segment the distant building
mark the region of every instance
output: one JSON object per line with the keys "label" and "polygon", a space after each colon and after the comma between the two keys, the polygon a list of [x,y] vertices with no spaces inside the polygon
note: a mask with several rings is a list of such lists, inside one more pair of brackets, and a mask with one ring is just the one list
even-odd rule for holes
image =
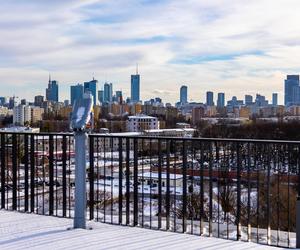
{"label": "distant building", "polygon": [[36,96],[34,98],[34,105],[38,107],[42,107],[44,100],[44,96],[40,95]]}
{"label": "distant building", "polygon": [[107,83],[107,81],[104,85],[103,101],[103,102],[108,103],[112,102],[112,99],[113,87],[112,83]]}
{"label": "distant building", "polygon": [[138,115],[136,116],[130,116],[128,117],[127,126],[127,131],[130,132],[141,132],[146,130],[159,129],[159,122],[157,117],[153,117],[145,115]]}
{"label": "distant building", "polygon": [[123,101],[123,96],[122,91],[116,91],[115,97],[116,95],[116,101],[121,104]]}
{"label": "distant building", "polygon": [[138,74],[138,70],[137,70],[135,75],[131,75],[131,102],[136,103],[134,102],[139,102],[140,100],[140,75]]}
{"label": "distant building", "polygon": [[59,91],[58,82],[54,80],[51,80],[51,77],[49,76],[48,88],[46,90],[46,99],[47,101],[58,102],[59,100]]}
{"label": "distant building", "polygon": [[7,101],[6,97],[0,97],[0,106],[4,106],[7,102]]}
{"label": "distant building", "polygon": [[180,92],[180,103],[182,104],[186,104],[188,99],[187,94],[188,89],[187,86],[183,85],[182,87],[181,85]]}
{"label": "distant building", "polygon": [[98,81],[94,79],[88,82],[84,82],[84,93],[90,93],[93,97],[93,101],[95,106],[97,103],[97,87]]}
{"label": "distant building", "polygon": [[225,106],[225,93],[218,93],[217,106],[218,107],[220,108]]}
{"label": "distant building", "polygon": [[14,107],[13,110],[13,122],[15,125],[19,125],[24,126],[26,123],[31,121],[31,111],[30,106],[20,104],[20,105]]}
{"label": "distant building", "polygon": [[253,97],[250,95],[245,95],[245,105],[248,106],[253,104]]}
{"label": "distant building", "polygon": [[207,91],[206,94],[206,105],[209,106],[214,106],[214,101],[213,92],[209,91]]}
{"label": "distant building", "polygon": [[83,97],[84,89],[83,85],[81,84],[76,84],[78,85],[74,85],[70,87],[71,96],[70,97],[71,101],[71,105],[73,106],[76,100],[81,99]]}
{"label": "distant building", "polygon": [[285,106],[300,104],[300,92],[299,79],[299,75],[287,75],[287,78],[284,83],[284,102]]}
{"label": "distant building", "polygon": [[104,90],[99,90],[98,93],[98,101],[102,104],[104,101]]}
{"label": "distant building", "polygon": [[198,106],[200,107],[194,107],[192,110],[192,122],[194,125],[198,123],[201,119],[202,118],[205,116],[205,108],[202,106]]}
{"label": "distant building", "polygon": [[273,93],[272,96],[272,104],[273,106],[277,106],[278,104],[278,94],[277,93]]}
{"label": "distant building", "polygon": [[259,107],[263,107],[268,105],[268,101],[266,100],[265,96],[259,95],[261,94],[256,94],[255,104]]}

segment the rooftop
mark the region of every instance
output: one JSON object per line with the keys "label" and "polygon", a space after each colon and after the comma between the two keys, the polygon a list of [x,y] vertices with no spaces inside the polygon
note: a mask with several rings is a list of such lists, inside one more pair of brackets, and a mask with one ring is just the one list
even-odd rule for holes
{"label": "rooftop", "polygon": [[187,249],[191,250],[196,249],[230,249],[239,249],[243,250],[255,249],[278,250],[283,248],[272,247],[253,243],[247,243],[240,241],[232,241],[213,238],[209,238],[186,234],[158,231],[105,224],[97,222],[90,222],[89,225],[93,230],[72,229],[68,230],[72,225],[73,221],[71,219],[20,213],[1,210],[0,215],[1,226],[0,227],[0,250],[15,249],[44,249],[42,250],[51,249],[74,249],[124,249],[128,250],[133,249],[173,249]]}

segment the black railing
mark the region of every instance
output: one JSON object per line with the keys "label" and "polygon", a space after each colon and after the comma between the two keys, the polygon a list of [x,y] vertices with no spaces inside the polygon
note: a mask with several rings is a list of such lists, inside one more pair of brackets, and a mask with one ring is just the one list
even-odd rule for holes
{"label": "black railing", "polygon": [[[280,141],[191,138],[128,137],[93,134],[89,136],[89,147],[81,152],[89,159],[87,182],[88,219],[109,223],[209,236],[235,240],[250,241],[264,244],[287,247],[296,247],[296,203],[299,187],[300,142]],[[0,133],[1,208],[26,212],[67,217],[73,217],[75,164],[73,134],[38,134]]]}

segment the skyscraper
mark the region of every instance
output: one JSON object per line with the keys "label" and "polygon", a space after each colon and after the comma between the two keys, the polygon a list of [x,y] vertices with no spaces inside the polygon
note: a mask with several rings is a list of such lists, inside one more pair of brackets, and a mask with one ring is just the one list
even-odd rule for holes
{"label": "skyscraper", "polygon": [[46,99],[49,101],[57,102],[59,101],[59,97],[58,82],[54,80],[51,80],[51,76],[49,76],[48,88],[46,90]]}
{"label": "skyscraper", "polygon": [[92,94],[93,98],[94,105],[98,104],[97,103],[97,85],[98,81],[93,78],[94,79],[88,82],[84,82],[84,93],[88,93]]}
{"label": "skyscraper", "polygon": [[245,105],[247,105],[247,106],[252,104],[253,102],[253,97],[250,95],[245,95]]}
{"label": "skyscraper", "polygon": [[206,94],[206,105],[209,106],[214,106],[213,96],[213,92],[209,91],[207,91]]}
{"label": "skyscraper", "polygon": [[104,91],[103,90],[99,90],[98,93],[98,101],[101,103],[105,102],[104,101]]}
{"label": "skyscraper", "polygon": [[217,106],[218,107],[224,107],[225,105],[225,93],[218,93]]}
{"label": "skyscraper", "polygon": [[285,81],[285,85],[284,92],[285,90],[284,97],[284,103],[287,107],[288,106],[295,104],[299,104],[300,102],[300,94],[299,79],[299,75],[287,75],[287,79]]}
{"label": "skyscraper", "polygon": [[186,104],[188,99],[187,94],[188,89],[187,86],[183,85],[182,87],[181,85],[180,92],[180,103],[182,104]]}
{"label": "skyscraper", "polygon": [[44,101],[44,96],[40,95],[38,95],[34,97],[34,104],[35,106],[42,107],[42,105]]}
{"label": "skyscraper", "polygon": [[273,93],[272,96],[272,104],[273,106],[277,106],[278,104],[278,94],[277,93]]}
{"label": "skyscraper", "polygon": [[138,73],[138,69],[137,67],[136,73],[135,75],[131,75],[131,102],[139,102],[140,100],[140,75]]}
{"label": "skyscraper", "polygon": [[78,84],[70,87],[71,93],[71,105],[73,106],[75,102],[75,100],[81,99],[83,96],[84,88],[82,84]]}
{"label": "skyscraper", "polygon": [[104,85],[104,95],[103,102],[109,103],[113,101],[112,100],[113,87],[112,83],[107,83],[107,81]]}
{"label": "skyscraper", "polygon": [[122,91],[116,91],[116,98],[118,103],[122,103],[123,101],[123,96]]}

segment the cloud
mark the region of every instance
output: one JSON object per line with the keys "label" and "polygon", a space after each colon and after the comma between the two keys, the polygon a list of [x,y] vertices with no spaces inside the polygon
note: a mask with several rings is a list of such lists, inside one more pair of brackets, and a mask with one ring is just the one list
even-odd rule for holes
{"label": "cloud", "polygon": [[[254,94],[258,92],[271,98],[271,91],[280,92],[282,101],[283,79],[287,73],[300,73],[300,64],[296,56],[299,52],[300,30],[298,16],[299,0],[256,0],[248,2],[241,0],[184,0],[162,0],[158,1],[138,0],[117,0],[113,1],[103,0],[73,0],[67,1],[51,0],[14,0],[1,2],[0,9],[0,90],[3,95],[19,94],[32,99],[35,94],[43,93],[46,86],[49,72],[60,81],[61,98],[69,98],[69,83],[83,82],[95,76],[101,83],[107,80],[114,82],[114,88],[130,94],[130,74],[134,72],[136,62],[140,64],[142,99],[148,99],[160,94],[167,101],[174,102],[178,100],[180,84],[187,84],[189,88],[189,99],[204,101],[206,90],[228,92],[226,96],[235,95],[240,98],[248,92]],[[34,85],[34,91],[27,91],[30,87]]]}

